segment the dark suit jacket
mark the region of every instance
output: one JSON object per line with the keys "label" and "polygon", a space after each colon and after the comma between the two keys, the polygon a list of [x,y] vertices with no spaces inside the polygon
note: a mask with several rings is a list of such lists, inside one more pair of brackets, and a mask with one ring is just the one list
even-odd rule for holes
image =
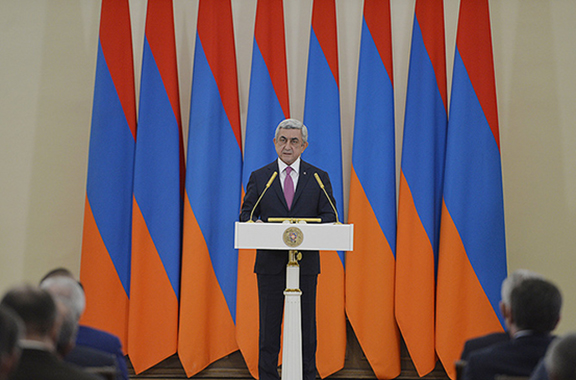
{"label": "dark suit jacket", "polygon": [[493,380],[495,376],[500,374],[512,376],[530,376],[530,375],[538,363],[545,354],[549,344],[553,340],[553,336],[546,334],[535,334],[512,339],[508,342],[498,343],[471,353],[468,358],[463,377],[466,380]]}
{"label": "dark suit jacket", "polygon": [[90,368],[107,367],[115,369],[115,379],[120,379],[121,375],[118,366],[116,356],[108,352],[85,346],[77,345],[65,356],[64,361],[78,366],[84,368]]}
{"label": "dark suit jacket", "polygon": [[500,332],[496,333],[493,333],[467,340],[465,343],[464,348],[461,355],[461,360],[467,360],[468,356],[474,351],[480,349],[485,348],[494,344],[509,341],[511,336],[506,332]]}
{"label": "dark suit jacket", "polygon": [[[324,171],[301,160],[299,176],[291,209],[288,209],[280,181],[279,175],[274,181],[255,209],[253,216],[254,220],[260,219],[266,222],[269,217],[321,218],[323,223],[336,221],[334,211],[323,191],[314,177],[314,173],[318,173],[324,185],[326,190],[335,206],[335,201],[332,195],[332,189],[328,174]],[[277,159],[275,161],[252,173],[247,186],[240,217],[240,221],[248,221],[253,208],[266,186],[274,171],[279,171]],[[270,251],[258,250],[254,272],[261,274],[277,274],[285,270],[288,259],[287,251]],[[320,261],[318,251],[305,251],[300,262],[300,274],[320,274]]]}
{"label": "dark suit jacket", "polygon": [[24,348],[22,352],[19,365],[9,378],[12,380],[28,380],[32,379],[45,380],[102,380],[98,376],[86,373],[79,368],[71,364],[64,362],[57,358],[54,354],[44,350]]}
{"label": "dark suit jacket", "polygon": [[549,378],[548,372],[543,359],[542,359],[536,367],[532,373],[529,379],[530,380],[548,380]]}
{"label": "dark suit jacket", "polygon": [[121,379],[128,380],[129,378],[127,368],[126,361],[119,338],[114,335],[107,332],[83,325],[80,324],[76,340],[76,345],[90,347],[99,350],[107,352],[115,356],[117,361],[119,371],[121,375]]}

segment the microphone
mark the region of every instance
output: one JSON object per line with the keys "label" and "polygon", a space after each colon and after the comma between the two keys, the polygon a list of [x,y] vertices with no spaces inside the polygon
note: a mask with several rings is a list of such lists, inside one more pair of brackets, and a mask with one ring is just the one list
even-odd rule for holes
{"label": "microphone", "polygon": [[315,171],[314,176],[318,183],[320,187],[324,192],[328,200],[334,211],[336,219],[336,223],[334,224],[341,224],[338,219],[338,214],[336,209],[333,203],[327,193],[325,189],[325,187],[318,174]]}
{"label": "microphone", "polygon": [[278,173],[275,170],[274,172],[267,183],[264,190],[258,199],[253,208],[251,212],[250,217],[248,223],[253,223],[252,217],[255,210],[255,209],[266,192],[271,185]]}

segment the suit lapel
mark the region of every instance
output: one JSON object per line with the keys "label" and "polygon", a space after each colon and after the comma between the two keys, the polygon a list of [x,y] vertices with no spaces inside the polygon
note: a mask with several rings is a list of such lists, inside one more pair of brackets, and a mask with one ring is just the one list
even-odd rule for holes
{"label": "suit lapel", "polygon": [[277,161],[275,161],[269,165],[269,177],[267,178],[271,178],[270,177],[274,171],[278,171],[278,176],[273,182],[271,186],[271,188],[285,208],[287,212],[289,210],[288,209],[287,205],[281,184],[280,175],[279,169]]}
{"label": "suit lapel", "polygon": [[309,180],[312,178],[313,174],[310,170],[310,165],[305,162],[301,159],[300,167],[300,171],[297,184],[295,193],[292,205],[296,205],[299,198],[303,191],[308,185]]}

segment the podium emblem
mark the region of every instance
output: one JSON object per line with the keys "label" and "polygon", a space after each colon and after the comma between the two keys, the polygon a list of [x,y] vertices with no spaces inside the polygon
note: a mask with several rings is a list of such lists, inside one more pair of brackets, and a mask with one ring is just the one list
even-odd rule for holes
{"label": "podium emblem", "polygon": [[297,227],[289,227],[284,231],[283,236],[283,240],[286,245],[290,247],[296,247],[300,245],[302,243],[303,239],[303,234],[301,230]]}

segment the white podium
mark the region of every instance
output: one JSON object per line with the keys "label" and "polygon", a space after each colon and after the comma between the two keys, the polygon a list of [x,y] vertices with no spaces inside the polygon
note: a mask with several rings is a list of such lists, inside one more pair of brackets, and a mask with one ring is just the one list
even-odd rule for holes
{"label": "white podium", "polygon": [[299,222],[297,218],[279,223],[269,223],[235,222],[235,249],[254,249],[289,250],[289,261],[287,265],[284,313],[283,353],[282,360],[282,380],[301,380],[303,375],[302,360],[301,315],[300,297],[302,293],[299,287],[299,266],[298,261],[301,257],[299,250],[308,250],[349,251],[353,250],[353,225],[347,224],[311,224]]}

